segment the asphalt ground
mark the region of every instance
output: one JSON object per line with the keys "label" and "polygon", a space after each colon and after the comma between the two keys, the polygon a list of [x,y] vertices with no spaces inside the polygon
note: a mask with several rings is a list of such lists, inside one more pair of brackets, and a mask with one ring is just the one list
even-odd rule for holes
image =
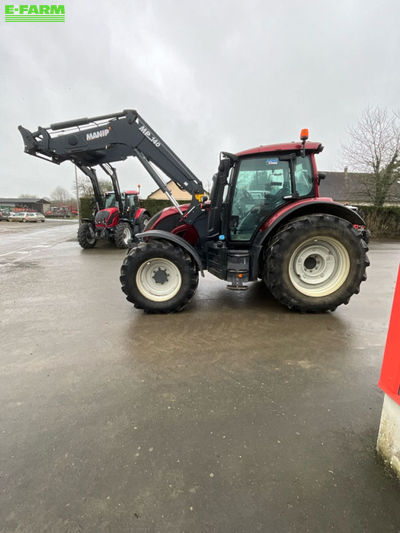
{"label": "asphalt ground", "polygon": [[303,315],[290,312],[273,300],[260,283],[251,284],[248,291],[237,294],[226,290],[225,283],[207,275],[200,282],[195,298],[185,311],[171,315],[146,315],[129,304],[120,290],[119,271],[125,252],[106,244],[83,252],[75,240],[76,223],[54,222],[31,226],[0,222],[0,321],[1,335],[0,376],[0,531],[24,533],[129,532],[381,532],[400,531],[400,484],[379,463],[375,451],[383,394],[377,387],[400,256],[400,242],[372,243],[367,282],[349,304],[324,315]]}

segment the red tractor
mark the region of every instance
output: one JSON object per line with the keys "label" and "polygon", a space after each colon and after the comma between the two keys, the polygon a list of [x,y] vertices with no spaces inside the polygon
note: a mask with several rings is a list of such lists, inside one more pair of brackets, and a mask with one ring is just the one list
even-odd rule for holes
{"label": "red tractor", "polygon": [[[70,159],[94,181],[96,164],[104,169],[111,162],[135,155],[174,205],[156,214],[149,220],[145,231],[136,235],[122,266],[120,280],[128,301],[147,312],[166,313],[182,310],[193,297],[198,284],[199,272],[204,276],[204,270],[229,283],[228,289],[245,290],[245,283],[261,279],[275,298],[291,309],[303,312],[321,312],[335,309],[338,305],[347,304],[352,295],[358,293],[361,282],[366,279],[368,231],[358,212],[328,198],[319,198],[319,182],[324,176],[318,172],[315,157],[323,148],[319,142],[308,142],[308,130],[302,130],[301,141],[259,147],[234,154],[222,151],[209,200],[205,195],[201,182],[151,128],[135,110],[127,110],[120,113],[59,123],[33,133],[20,126],[26,152],[58,163]],[[154,165],[179,186],[192,194],[192,202],[182,206],[178,204],[156,171]]]}
{"label": "red tractor", "polygon": [[117,248],[127,248],[135,234],[145,230],[147,223],[150,218],[149,212],[140,206],[138,191],[128,191],[120,193],[118,187],[114,187],[114,192],[105,192],[104,207],[96,211],[94,221],[90,219],[83,219],[78,230],[78,241],[82,248],[86,249],[94,247],[98,239],[106,239],[115,243]]}

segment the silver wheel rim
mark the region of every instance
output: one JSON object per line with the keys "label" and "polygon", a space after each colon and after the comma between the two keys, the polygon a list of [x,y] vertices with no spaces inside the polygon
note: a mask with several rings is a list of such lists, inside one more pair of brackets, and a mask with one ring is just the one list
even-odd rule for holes
{"label": "silver wheel rim", "polygon": [[350,260],[349,255],[344,245],[334,238],[322,236],[317,236],[307,240],[297,247],[290,259],[289,266],[289,278],[296,289],[301,293],[307,296],[314,297],[323,297],[331,294],[340,288],[346,280],[350,270]]}
{"label": "silver wheel rim", "polygon": [[129,242],[131,238],[131,232],[130,228],[126,227],[123,232],[122,239],[125,245],[126,243],[126,246]]}
{"label": "silver wheel rim", "polygon": [[139,268],[136,275],[136,284],[141,294],[151,301],[158,302],[163,302],[172,299],[180,290],[182,283],[182,277],[180,272],[176,265],[167,259],[163,258],[152,258],[142,264]]}
{"label": "silver wheel rim", "polygon": [[146,228],[148,224],[150,219],[149,218],[145,218],[143,221],[143,229],[145,229]]}

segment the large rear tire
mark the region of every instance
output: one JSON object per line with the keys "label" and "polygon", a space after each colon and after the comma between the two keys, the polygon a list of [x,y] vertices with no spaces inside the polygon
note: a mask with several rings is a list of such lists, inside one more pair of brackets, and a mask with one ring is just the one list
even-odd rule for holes
{"label": "large rear tire", "polygon": [[166,241],[150,241],[137,243],[129,252],[122,265],[120,279],[123,291],[126,295],[128,301],[147,312],[158,313],[168,313],[180,311],[189,303],[195,292],[198,282],[198,272],[189,255],[181,248]]}
{"label": "large rear tire", "polygon": [[121,222],[115,227],[114,240],[115,244],[117,248],[121,249],[125,249],[129,247],[129,244],[133,237],[133,232],[130,224],[126,222]]}
{"label": "large rear tire", "polygon": [[85,249],[89,249],[95,246],[97,241],[93,225],[89,222],[84,222],[79,226],[78,231],[78,241],[81,247]]}
{"label": "large rear tire", "polygon": [[319,214],[305,217],[291,221],[275,235],[266,251],[263,278],[265,283],[273,296],[288,308],[302,312],[316,312],[333,311],[337,306],[348,303],[352,295],[359,292],[361,282],[366,279],[366,268],[369,264],[367,254],[368,248],[360,232],[355,230],[349,221],[330,215]]}
{"label": "large rear tire", "polygon": [[141,232],[145,231],[146,228],[150,219],[150,216],[147,214],[145,213],[140,217],[139,222],[139,231]]}

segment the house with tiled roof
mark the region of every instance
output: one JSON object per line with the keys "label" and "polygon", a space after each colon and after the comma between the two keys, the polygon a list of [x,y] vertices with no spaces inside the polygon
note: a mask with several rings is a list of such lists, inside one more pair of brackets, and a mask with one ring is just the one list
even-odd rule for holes
{"label": "house with tiled roof", "polygon": [[[369,174],[365,174],[349,172],[345,168],[344,172],[326,171],[321,171],[326,177],[320,182],[320,196],[330,197],[339,202],[354,204],[373,204],[364,184],[369,178]],[[386,203],[391,204],[400,204],[400,183],[395,183],[392,187]]]}

